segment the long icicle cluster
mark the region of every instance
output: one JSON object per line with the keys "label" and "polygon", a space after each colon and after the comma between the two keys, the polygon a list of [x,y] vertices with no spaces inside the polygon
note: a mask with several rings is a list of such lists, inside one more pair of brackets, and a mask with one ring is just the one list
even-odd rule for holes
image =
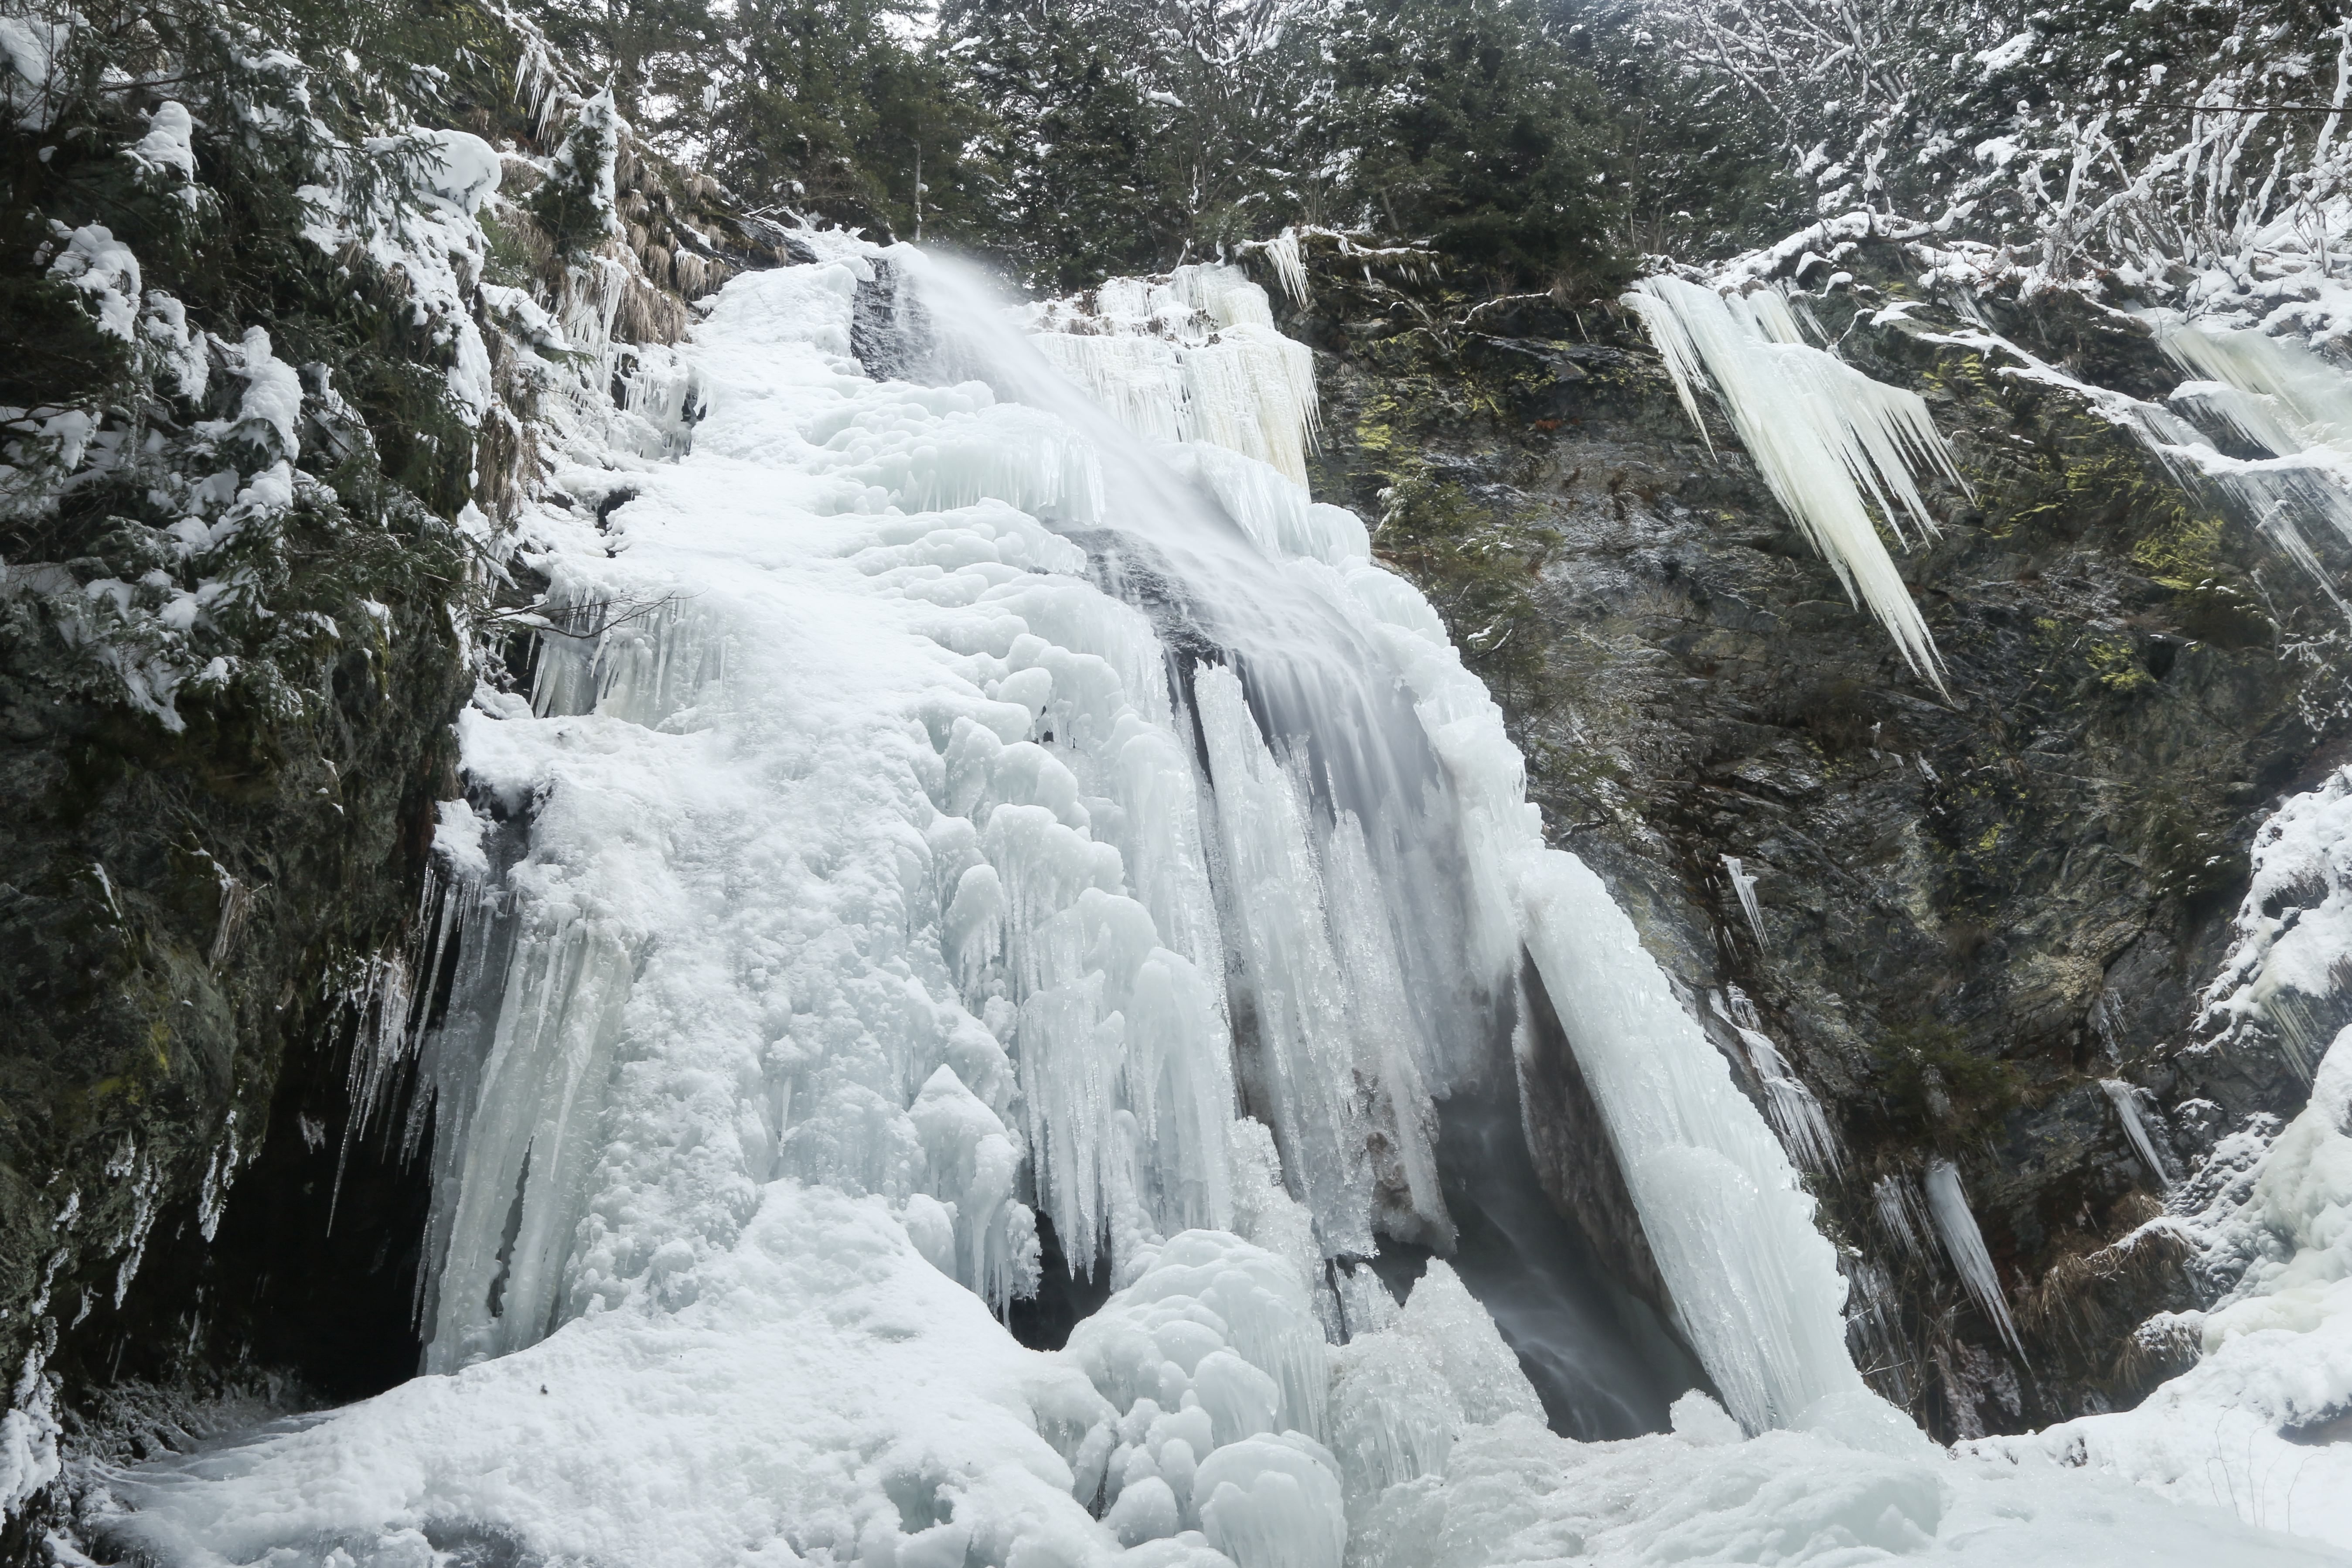
{"label": "long icicle cluster", "polygon": [[1944,692],[1941,661],[1931,634],[1873,522],[1867,497],[1907,546],[1905,515],[1927,536],[1937,531],[1914,478],[1934,472],[1964,486],[1948,447],[1917,395],[1879,383],[1803,341],[1784,299],[1769,290],[1733,299],[1671,277],[1643,279],[1624,300],[1642,318],[1691,418],[1706,435],[1696,388],[1710,384],[1771,491],[1832,566],[1855,604],[1865,606],[1885,626],[1909,666]]}

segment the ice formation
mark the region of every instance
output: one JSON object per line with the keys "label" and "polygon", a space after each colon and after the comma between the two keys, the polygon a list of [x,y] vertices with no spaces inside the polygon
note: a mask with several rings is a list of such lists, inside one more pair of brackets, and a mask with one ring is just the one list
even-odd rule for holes
{"label": "ice formation", "polygon": [[[2182,383],[2161,405],[2083,382],[1982,326],[1927,336],[1929,341],[2002,352],[2019,363],[2009,374],[2064,389],[2138,439],[2185,488],[2216,490],[2352,619],[2352,605],[2305,536],[2301,521],[2316,518],[2352,541],[2352,399],[2341,374],[2300,342],[2260,331],[2189,322],[2171,311],[2148,312],[2158,342],[2174,360],[2200,378]],[[2224,443],[2252,447],[2260,456],[2240,457],[2221,450]],[[1881,313],[1882,320],[1906,308],[1898,304]]]}
{"label": "ice formation", "polygon": [[1876,1178],[1872,1190],[1874,1209],[1883,1229],[1906,1254],[1924,1259],[1928,1254],[1927,1236],[1930,1225],[1916,1189],[1909,1177],[1897,1172]]}
{"label": "ice formation", "polygon": [[1668,276],[1644,278],[1624,300],[1643,319],[1691,419],[1706,436],[1697,388],[1711,385],[1771,492],[1832,566],[1849,594],[1885,625],[1910,668],[1941,688],[1940,659],[1930,634],[1872,520],[1871,503],[1901,540],[1906,519],[1927,536],[1937,531],[1914,476],[1939,476],[1957,487],[1963,484],[1946,444],[1918,395],[1875,381],[1806,342],[1783,297],[1770,287],[1730,296]]}
{"label": "ice formation", "polygon": [[1602,1115],[1683,1331],[1735,1415],[1750,1432],[1790,1424],[1821,1399],[1864,1392],[1845,1344],[1842,1310],[1845,1289],[1832,1247],[1812,1225],[1813,1205],[1780,1143],[1724,1069],[1723,1062],[1595,875],[1573,856],[1548,856],[1525,872],[1529,949]]}
{"label": "ice formation", "polygon": [[[1158,405],[1057,342],[1169,343],[1194,331],[1025,335],[922,256],[811,233],[818,261],[733,279],[675,358],[641,357],[627,416],[567,426],[575,459],[522,526],[549,622],[530,697],[484,689],[460,725],[469,798],[443,812],[424,975],[453,974],[432,1031],[383,1030],[359,1081],[363,1109],[393,1069],[415,1071],[434,1124],[428,1373],[373,1401],[110,1478],[109,1542],[171,1563],[393,1568],[490,1538],[544,1561],[1182,1568],[1459,1564],[1574,1555],[1597,1563],[1879,1552],[2006,1562],[2112,1515],[2111,1493],[1978,1461],[1953,1467],[1864,1385],[1845,1346],[1844,1280],[1787,1153],[1596,876],[1544,843],[1498,714],[1418,593],[1370,561],[1360,521],[1307,500],[1265,458],[1302,403],[1287,370],[1252,360],[1248,385],[1163,380]],[[1673,1436],[1585,1446],[1549,1435],[1521,1363],[1442,1258],[1398,1306],[1357,1260],[1382,1235],[1450,1243],[1432,1138],[1433,1102],[1506,1051],[1524,952],[1574,1046],[1686,1336],[1730,1410],[1685,1397]],[[873,378],[850,354],[853,303],[887,262],[921,287],[947,361],[987,374],[939,385]],[[1042,1217],[1076,1268],[1108,1268],[1114,1292],[1056,1353],[1022,1350],[994,1311],[1037,1283]],[[1222,272],[1099,293],[1109,318],[1145,321],[1157,288],[1227,334],[1262,320],[1244,279]],[[2243,1527],[2162,1509],[2130,1542],[2254,1542]],[[1257,422],[1170,412],[1197,384]],[[1769,1041],[1745,1043],[1759,1076],[1788,1077]],[[1053,373],[1072,368],[1131,429]]]}
{"label": "ice formation", "polygon": [[1802,1169],[1817,1172],[1835,1172],[1843,1157],[1839,1139],[1817,1097],[1794,1071],[1773,1041],[1760,1028],[1761,1020],[1748,996],[1737,985],[1727,985],[1722,993],[1710,994],[1710,1006],[1735,1030],[1763,1097],[1766,1115],[1792,1161]]}
{"label": "ice formation", "polygon": [[[1073,301],[1052,301],[1029,312],[1040,352],[1139,436],[1157,441],[1202,441],[1265,462],[1298,486],[1306,483],[1305,455],[1315,438],[1318,416],[1311,352],[1275,329],[1265,293],[1237,267],[1222,263],[1181,267],[1163,279],[1110,279],[1094,293],[1091,312]],[[1295,240],[1286,255],[1290,274],[1298,272]],[[1276,251],[1277,270],[1286,253]]]}
{"label": "ice formation", "polygon": [[[551,626],[529,700],[485,689],[461,723],[470,803],[444,816],[438,942],[460,948],[443,1026],[380,1049],[415,1057],[436,1121],[427,1378],[374,1404],[131,1487],[131,1535],[244,1552],[298,1539],[380,1542],[443,1517],[483,1520],[546,1545],[648,1562],[709,1561],[760,1540],[921,1561],[1068,1539],[1070,1561],[1150,1541],[1263,1568],[1339,1562],[1348,1491],[1435,1466],[1458,1428],[1536,1406],[1522,1373],[1443,1266],[1397,1321],[1353,1337],[1358,1390],[1410,1384],[1429,1399],[1329,1401],[1326,1324],[1346,1313],[1328,1259],[1369,1253],[1380,1230],[1445,1241],[1430,1101],[1490,1047],[1523,932],[1601,1061],[1681,1305],[1753,1426],[1794,1418],[1822,1390],[1860,1386],[1833,1334],[1839,1279],[1784,1156],[1590,873],[1543,848],[1497,716],[1416,593],[1369,562],[1362,527],[1254,459],[1304,438],[1302,399],[1278,352],[1186,383],[1204,444],[1155,453],[1046,374],[1065,332],[1024,337],[934,269],[929,304],[1002,386],[875,382],[848,356],[852,300],[877,278],[870,249],[833,239],[826,260],[734,281],[667,376],[689,379],[703,418],[688,437],[588,449],[524,529]],[[783,1536],[745,1523],[762,1460],[731,1438],[712,1463],[746,1490],[689,1529],[625,1526],[590,1498],[599,1449],[492,1500],[475,1479],[535,1410],[522,1392],[654,1419],[637,1365],[740,1339],[741,1373],[671,1435],[685,1452],[744,1408],[807,1434],[807,1462],[913,1403],[889,1384],[945,1353],[959,1391],[892,1438],[891,1475],[961,1477],[915,1516],[843,1480]],[[1058,1358],[1016,1351],[987,1310],[1035,1286],[1040,1213],[1078,1268],[1108,1266],[1120,1292]],[[1237,272],[1207,270],[1170,286],[1174,301],[1246,347],[1265,307]],[[1729,1279],[1706,1260],[1735,1231],[1668,1220],[1690,1183],[1729,1180],[1738,1231],[1775,1237]],[[1249,1020],[1244,1070],[1273,1131],[1270,1149],[1241,1135],[1230,1030]],[[906,1283],[919,1263],[969,1305]],[[811,1313],[848,1337],[793,1339]],[[365,1487],[315,1484],[356,1464]],[[1358,1327],[1382,1315],[1355,1284]]]}
{"label": "ice formation", "polygon": [[1754,889],[1758,878],[1745,871],[1744,858],[1725,854],[1721,859],[1741,909],[1757,941],[1759,951],[1769,952],[1769,944]]}
{"label": "ice formation", "polygon": [[2159,334],[2158,342],[2170,357],[2202,381],[2189,383],[2174,394],[2175,401],[2203,399],[2244,438],[2284,458],[2325,447],[2340,456],[2352,457],[2352,382],[2299,342],[2252,329],[2226,330],[2201,323],[2179,325]]}
{"label": "ice formation", "polygon": [[1970,1297],[2021,1358],[2024,1351],[1994,1264],[1986,1247],[1954,1163],[1940,1157],[1929,1161],[1924,1179],[1927,1205],[1937,1233]]}
{"label": "ice formation", "polygon": [[1858,1365],[1883,1386],[1892,1386],[1897,1399],[1908,1399],[1914,1373],[1893,1281],[1885,1270],[1864,1257],[1848,1257],[1849,1300],[1847,1310],[1847,1334]]}
{"label": "ice formation", "polygon": [[2100,1086],[2113,1105],[2126,1137],[2150,1173],[2162,1187],[2169,1188],[2174,1179],[2171,1164],[2162,1154],[2147,1127],[2141,1102],[2142,1089],[2124,1079],[2100,1079]]}

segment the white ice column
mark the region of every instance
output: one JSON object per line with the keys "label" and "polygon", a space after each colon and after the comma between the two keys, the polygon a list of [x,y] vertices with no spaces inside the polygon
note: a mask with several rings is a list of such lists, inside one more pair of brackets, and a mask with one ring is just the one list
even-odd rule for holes
{"label": "white ice column", "polygon": [[2023,1347],[1993,1264],[1953,1162],[1938,1157],[1928,1162],[1924,1183],[1928,1208],[1944,1246],[1970,1296],[1994,1322],[2006,1342],[2022,1358]]}
{"label": "white ice column", "polygon": [[469,1116],[462,1129],[444,1125],[436,1134],[436,1232],[447,1237],[425,1363],[428,1372],[450,1372],[484,1357],[508,1353],[544,1336],[557,1310],[564,1265],[580,1215],[587,1168],[598,1151],[597,1124],[635,968],[630,947],[614,922],[567,900],[534,901],[518,933],[506,994]]}
{"label": "white ice column", "polygon": [[1254,1052],[1287,1175],[1313,1215],[1326,1253],[1372,1254],[1371,1186],[1354,1070],[1356,1055],[1346,983],[1327,924],[1322,880],[1312,840],[1314,807],[1297,766],[1277,762],[1261,737],[1237,677],[1222,666],[1202,668],[1194,687],[1216,792],[1216,816],[1224,865],[1230,935],[1247,1001],[1247,1015],[1237,1003],[1235,1022],[1245,1062]]}
{"label": "white ice column", "polygon": [[1818,1399],[1864,1389],[1846,1346],[1843,1310],[1846,1288],[1831,1245],[1813,1226],[1814,1205],[1765,1121],[1731,1081],[1728,1066],[1701,1031],[1598,878],[1574,857],[1550,853],[1531,868],[1526,886],[1529,951],[1598,1102],[1679,1322],[1733,1412],[1752,1431],[1790,1424]]}

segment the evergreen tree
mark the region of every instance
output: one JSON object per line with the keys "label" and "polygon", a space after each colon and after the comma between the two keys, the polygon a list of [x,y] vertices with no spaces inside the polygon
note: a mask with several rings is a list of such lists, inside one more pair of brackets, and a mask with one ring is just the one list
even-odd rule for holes
{"label": "evergreen tree", "polygon": [[923,219],[957,224],[978,202],[982,167],[966,153],[986,120],[952,61],[918,36],[926,9],[913,0],[541,0],[530,16],[589,75],[609,80],[622,115],[646,143],[715,174],[749,205],[908,234]]}
{"label": "evergreen tree", "polygon": [[917,164],[921,162],[927,216],[953,223],[970,205],[976,171],[964,153],[979,121],[936,51],[906,40],[919,12],[910,0],[741,0],[715,81],[720,91],[709,121],[709,162],[720,178],[749,200],[911,234],[917,216]]}
{"label": "evergreen tree", "polygon": [[1166,0],[1138,12],[1144,44],[1138,65],[1147,87],[1169,111],[1162,135],[1165,178],[1182,214],[1177,253],[1185,259],[1200,259],[1246,240],[1265,237],[1314,208],[1312,158],[1330,107],[1326,13],[1286,0]]}
{"label": "evergreen tree", "polygon": [[1732,76],[1701,69],[1657,23],[1643,0],[1566,0],[1555,5],[1545,23],[1567,58],[1591,74],[1607,124],[1600,143],[1619,247],[1632,255],[1711,255],[1763,242],[1809,220],[1809,201],[1769,121],[1755,113],[1751,97]]}
{"label": "evergreen tree", "polygon": [[1362,223],[1421,240],[1500,286],[1544,286],[1570,276],[1612,277],[1622,270],[1609,242],[1612,214],[1603,149],[1610,126],[1591,73],[1576,67],[1537,16],[1512,0],[1366,0],[1340,14],[1332,50],[1335,141],[1329,157],[1341,203]]}
{"label": "evergreen tree", "polygon": [[951,51],[990,113],[980,155],[997,174],[994,205],[962,226],[961,236],[1038,285],[1066,289],[1086,287],[1108,273],[1147,271],[1163,264],[1183,225],[1160,132],[1169,116],[1129,75],[1142,41],[1130,18],[1111,6],[1080,0],[951,0],[941,16]]}

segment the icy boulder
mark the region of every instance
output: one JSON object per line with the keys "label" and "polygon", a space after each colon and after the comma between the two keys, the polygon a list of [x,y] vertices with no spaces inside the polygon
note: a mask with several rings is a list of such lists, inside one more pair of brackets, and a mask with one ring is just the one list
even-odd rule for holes
{"label": "icy boulder", "polygon": [[1326,1377],[1323,1334],[1294,1263],[1227,1233],[1188,1230],[1144,1258],[1139,1277],[1075,1330],[1065,1352],[1119,1415],[1090,1447],[1116,1445],[1098,1461],[1091,1452],[1079,1458],[1077,1489],[1086,1498],[1093,1464],[1100,1462],[1106,1525],[1128,1546],[1199,1534],[1244,1568],[1338,1568],[1346,1537],[1339,1463],[1311,1434],[1324,1429]]}
{"label": "icy boulder", "polygon": [[1124,1411],[1144,1397],[1171,1412],[1198,1405],[1211,1413],[1220,1445],[1262,1431],[1298,1428],[1312,1436],[1321,1432],[1326,1379],[1324,1338],[1296,1268],[1283,1258],[1226,1233],[1185,1231],[1165,1244],[1135,1280],[1074,1331],[1067,1349],[1102,1393]]}
{"label": "icy boulder", "polygon": [[1253,1436],[1215,1451],[1200,1468],[1195,1485],[1207,1541],[1226,1552],[1240,1568],[1340,1568],[1347,1535],[1336,1467],[1327,1449],[1295,1431],[1275,1436]]}
{"label": "icy boulder", "polygon": [[1542,1421],[1541,1402],[1492,1320],[1444,1260],[1432,1259],[1393,1328],[1363,1335],[1332,1352],[1331,1436],[1351,1510],[1378,1497],[1391,1485],[1444,1470],[1454,1442],[1465,1428],[1517,1414]]}

